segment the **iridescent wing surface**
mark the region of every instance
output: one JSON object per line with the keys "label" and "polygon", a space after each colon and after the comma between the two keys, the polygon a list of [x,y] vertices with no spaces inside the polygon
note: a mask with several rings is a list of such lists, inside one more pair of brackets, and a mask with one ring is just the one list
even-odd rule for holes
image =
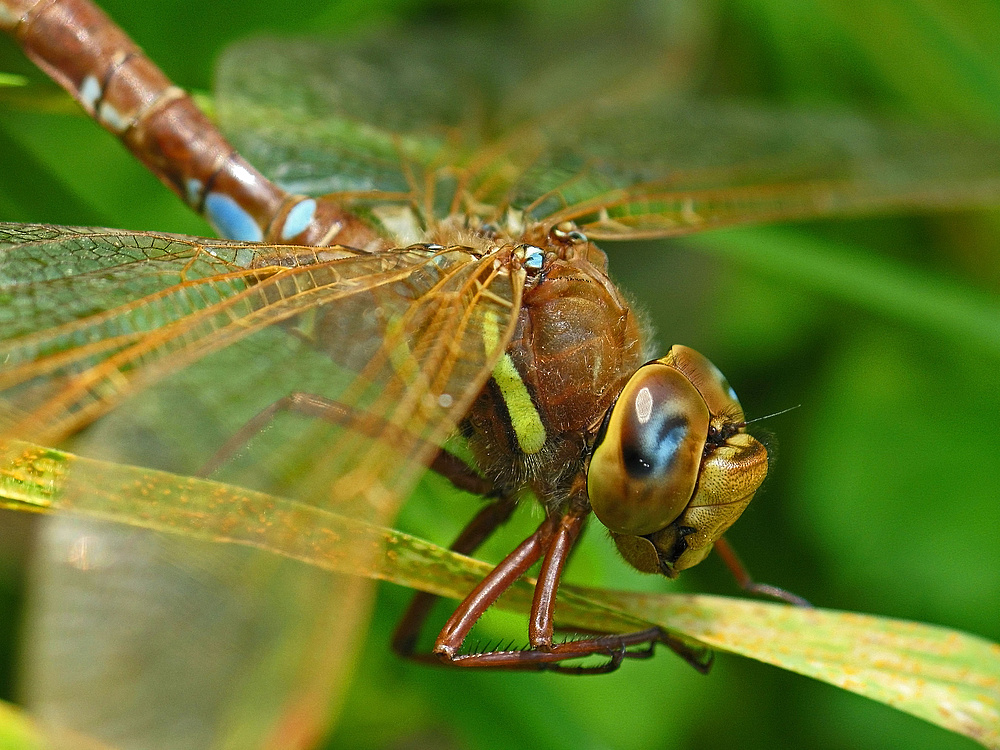
{"label": "iridescent wing surface", "polygon": [[1000,156],[980,139],[866,121],[846,114],[769,109],[744,103],[690,98],[665,50],[624,42],[580,42],[570,53],[546,44],[507,43],[502,39],[442,39],[432,34],[410,41],[385,36],[358,45],[263,39],[237,44],[220,60],[218,106],[221,124],[251,161],[286,189],[313,194],[340,193],[360,210],[391,198],[414,207],[424,220],[458,211],[501,224],[508,209],[526,210],[528,218],[550,225],[572,219],[594,240],[663,237],[723,226],[814,217],[994,203],[1000,191]]}
{"label": "iridescent wing surface", "polygon": [[[310,250],[247,245],[146,233],[23,225],[0,225],[0,276],[6,301],[0,316],[4,368],[1,372],[5,434],[38,442],[58,441],[111,412],[72,439],[74,450],[191,474],[252,414],[294,390],[320,394],[360,410],[356,424],[278,424],[222,472],[234,481],[287,494],[377,523],[388,523],[438,445],[451,431],[488,376],[519,303],[520,282],[465,250],[410,248],[373,255],[338,249]],[[38,565],[28,651],[28,697],[44,719],[123,747],[287,746],[313,740],[329,720],[331,693],[342,677],[367,600],[367,582],[326,573],[261,552],[200,543],[62,518],[49,525]],[[489,350],[481,332],[486,317],[497,330]],[[368,547],[344,554],[378,554]]]}

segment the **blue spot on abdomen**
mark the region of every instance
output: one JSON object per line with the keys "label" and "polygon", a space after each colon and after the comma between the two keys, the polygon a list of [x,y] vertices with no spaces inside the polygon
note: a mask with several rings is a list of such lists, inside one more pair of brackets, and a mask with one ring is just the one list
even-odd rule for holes
{"label": "blue spot on abdomen", "polygon": [[186,183],[186,199],[189,206],[197,208],[200,202],[203,186],[200,180],[193,178],[189,178]]}
{"label": "blue spot on abdomen", "polygon": [[212,192],[205,197],[204,212],[207,219],[212,225],[220,236],[228,239],[259,242],[263,239],[263,232],[251,216],[228,195]]}
{"label": "blue spot on abdomen", "polygon": [[314,217],[317,205],[314,199],[309,198],[303,200],[291,208],[286,216],[284,224],[281,232],[281,240],[288,241],[300,233],[305,230]]}
{"label": "blue spot on abdomen", "polygon": [[93,75],[88,75],[81,83],[78,94],[82,104],[89,112],[94,113],[96,110],[97,103],[103,94],[100,84]]}

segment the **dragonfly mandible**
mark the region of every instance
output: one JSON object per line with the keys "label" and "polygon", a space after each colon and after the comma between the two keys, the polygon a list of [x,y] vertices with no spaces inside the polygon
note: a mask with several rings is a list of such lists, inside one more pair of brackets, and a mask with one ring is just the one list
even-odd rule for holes
{"label": "dragonfly mandible", "polygon": [[[437,463],[448,476],[501,497],[469,536],[474,539],[500,521],[519,492],[530,487],[549,510],[541,526],[458,611],[436,644],[439,656],[458,664],[538,667],[594,652],[606,654],[614,667],[629,647],[662,639],[662,634],[587,639],[563,649],[552,641],[552,608],[561,567],[594,501],[627,559],[642,569],[672,572],[704,556],[763,480],[764,450],[744,433],[742,411],[721,375],[702,357],[680,347],[656,361],[641,346],[639,327],[606,274],[606,260],[593,241],[664,236],[746,222],[847,213],[905,205],[969,204],[992,201],[996,167],[960,141],[946,167],[920,163],[920,136],[869,131],[862,139],[841,120],[786,120],[669,102],[621,87],[615,66],[608,67],[585,102],[520,101],[521,108],[483,107],[438,112],[442,127],[422,126],[432,112],[407,112],[421,126],[400,134],[398,122],[367,122],[360,88],[376,80],[396,82],[403,96],[424,70],[477,59],[458,47],[426,43],[403,55],[394,39],[336,51],[305,44],[294,54],[262,44],[234,53],[228,70],[250,97],[267,70],[271,92],[293,91],[294,65],[328,70],[339,95],[318,97],[340,114],[328,126],[341,140],[318,169],[301,156],[313,147],[293,105],[231,106],[251,161],[276,172],[287,191],[257,172],[100,12],[84,2],[8,4],[0,6],[25,49],[187,202],[236,243],[137,233],[17,227],[9,230],[9,276],[73,290],[50,307],[36,294],[20,298],[27,314],[13,316],[7,385],[17,415],[12,432],[44,442],[58,441],[97,419],[135,392],[229,350],[271,351],[273,336],[291,340],[292,360],[317,362],[305,349],[325,351],[328,380],[316,398],[296,397],[293,408],[320,414],[339,437],[323,444],[321,468],[310,467],[309,489],[323,486],[323,502],[379,522],[389,522],[422,470]],[[462,655],[457,648],[483,607],[541,556],[543,564],[527,650]],[[648,509],[645,490],[621,489],[622,477],[662,473],[676,460],[689,465],[662,512]],[[718,476],[734,512],[723,521],[695,521],[689,500]],[[608,446],[642,429],[610,406],[618,400],[660,431],[657,440],[638,439],[638,452]],[[740,142],[744,164],[713,164],[690,140]],[[440,447],[455,430],[469,443],[479,475],[454,466]],[[642,519],[637,522],[607,495],[634,497]],[[495,112],[496,121],[462,129],[475,110]],[[631,139],[631,130],[671,135],[662,143]],[[495,63],[482,55],[475,74],[489,77]],[[734,462],[734,452],[745,465],[714,471],[713,462]],[[936,170],[946,170],[953,187],[944,191]],[[612,473],[588,476],[595,461]],[[287,123],[266,119],[284,111]],[[529,67],[539,61],[513,55]]]}

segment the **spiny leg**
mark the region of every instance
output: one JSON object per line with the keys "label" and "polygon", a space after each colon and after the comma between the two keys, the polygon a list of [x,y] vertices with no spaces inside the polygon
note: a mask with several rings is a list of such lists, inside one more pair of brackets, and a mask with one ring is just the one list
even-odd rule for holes
{"label": "spiny leg", "polygon": [[742,590],[755,594],[772,598],[800,607],[813,607],[809,601],[797,595],[779,587],[754,581],[746,567],[733,548],[725,538],[720,538],[714,544],[714,548]]}
{"label": "spiny leg", "polygon": [[[395,631],[391,642],[393,650],[399,655],[419,661],[439,663],[440,659],[434,654],[415,654],[417,640],[434,604],[438,597],[427,592],[416,592]],[[501,525],[508,519],[516,506],[516,501],[513,497],[501,496],[488,505],[482,508],[462,531],[450,547],[451,550],[463,554],[471,554]]]}
{"label": "spiny leg", "polygon": [[582,531],[587,515],[575,513],[567,513],[562,516],[551,541],[546,550],[535,588],[529,622],[529,642],[532,648],[550,650],[553,646],[555,600],[564,567],[570,551]]}
{"label": "spiny leg", "polygon": [[551,515],[545,519],[538,529],[522,542],[484,578],[477,585],[456,609],[440,632],[435,643],[434,652],[446,663],[457,663],[459,649],[475,624],[492,604],[537,561],[542,557],[559,518]]}
{"label": "spiny leg", "polygon": [[[578,674],[604,673],[615,670],[625,658],[644,658],[649,656],[656,642],[664,642],[672,648],[681,643],[657,628],[625,634],[611,634],[560,643],[553,643],[553,615],[558,585],[566,559],[585,522],[587,512],[581,509],[572,509],[561,516],[550,516],[482,581],[457,608],[438,636],[434,650],[444,664],[465,667],[523,670],[547,670]],[[536,587],[529,622],[530,649],[521,651],[497,651],[474,654],[458,654],[459,649],[474,625],[491,605],[540,558],[544,559]],[[609,659],[605,664],[594,667],[565,667],[560,662],[601,654]],[[701,670],[707,669],[705,658],[686,646],[679,651]],[[647,646],[635,652],[628,649],[637,646]]]}
{"label": "spiny leg", "polygon": [[[712,652],[693,648],[680,640],[655,628],[635,635],[624,643],[621,636],[604,634],[592,639],[599,647],[595,653],[610,654],[609,661],[604,665],[592,667],[566,667],[556,664],[540,664],[534,667],[513,667],[522,669],[531,668],[574,674],[593,674],[614,671],[624,658],[647,658],[653,656],[656,641],[664,643],[702,673],[707,672],[712,662]],[[414,651],[419,634],[437,596],[424,592],[417,592],[395,632],[392,643],[394,650],[401,656],[425,663],[442,664],[440,656],[433,653],[421,654]],[[491,504],[481,509],[449,548],[466,555],[472,552],[498,527],[508,519],[516,505],[516,501],[509,497],[501,497]],[[529,638],[533,646],[537,643],[552,645],[553,628],[551,618],[546,626],[544,619],[533,618],[529,627]],[[550,564],[540,578],[548,578],[560,574],[564,565]],[[633,639],[639,644],[645,643],[647,648],[635,651],[626,651]],[[579,534],[580,527],[575,525],[570,528],[570,545]],[[536,586],[536,598],[541,599],[540,588]],[[568,560],[568,549],[559,559]],[[538,606],[533,606],[532,612],[539,611]],[[495,668],[512,668],[509,666],[499,666]],[[547,632],[547,639],[540,635]]]}

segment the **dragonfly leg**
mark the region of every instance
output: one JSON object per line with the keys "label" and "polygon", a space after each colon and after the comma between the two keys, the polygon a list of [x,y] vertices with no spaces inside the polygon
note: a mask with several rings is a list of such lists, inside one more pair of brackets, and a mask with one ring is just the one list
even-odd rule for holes
{"label": "dragonfly leg", "polygon": [[552,537],[559,520],[557,516],[548,516],[540,526],[485,577],[456,609],[439,634],[435,643],[434,652],[446,663],[458,663],[458,651],[474,625],[494,602],[537,561],[541,558]]}
{"label": "dragonfly leg", "polygon": [[[509,496],[501,496],[480,510],[450,546],[450,550],[463,554],[471,554],[501,525],[509,518],[516,506],[516,498]],[[427,592],[417,592],[396,629],[391,643],[394,650],[399,655],[421,661],[431,661],[437,663],[439,658],[431,654],[415,654],[416,642],[434,603],[439,597]]]}
{"label": "dragonfly leg", "polygon": [[[434,650],[442,663],[453,666],[518,670],[544,670],[575,674],[593,674],[614,671],[625,658],[648,658],[658,642],[665,643],[701,671],[707,671],[712,659],[656,627],[632,633],[599,635],[560,643],[553,643],[553,616],[558,585],[567,558],[585,523],[587,510],[572,509],[560,516],[550,516],[479,584],[458,607],[439,634]],[[541,557],[542,563],[529,618],[529,648],[525,650],[508,650],[463,654],[459,650],[476,622],[497,599]],[[562,662],[594,655],[606,656],[608,660],[602,665],[567,667]]]}
{"label": "dragonfly leg", "polygon": [[[233,458],[240,449],[247,445],[269,425],[279,414],[288,413],[319,419],[353,429],[369,436],[385,436],[398,429],[382,420],[362,413],[338,401],[314,394],[303,392],[294,392],[270,404],[250,419],[220,447],[199,471],[199,476],[209,476]],[[458,488],[476,495],[489,495],[494,488],[463,460],[441,448],[428,468],[448,479]]]}
{"label": "dragonfly leg", "polygon": [[812,606],[808,600],[784,589],[773,585],[754,581],[746,567],[733,548],[725,538],[720,538],[714,544],[714,548],[742,590],[755,594],[772,598],[797,606],[806,607]]}

